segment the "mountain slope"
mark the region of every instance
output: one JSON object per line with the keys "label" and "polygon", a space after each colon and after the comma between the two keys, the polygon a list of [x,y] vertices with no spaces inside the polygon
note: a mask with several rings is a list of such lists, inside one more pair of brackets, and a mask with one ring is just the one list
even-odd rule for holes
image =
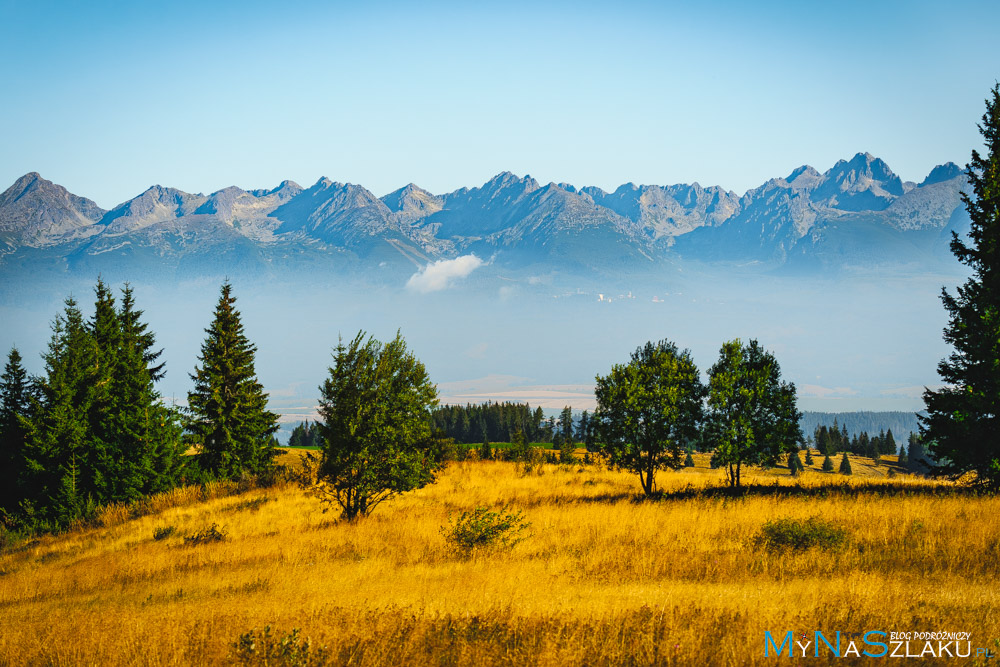
{"label": "mountain slope", "polygon": [[106,212],[91,200],[69,193],[66,189],[43,178],[37,172],[30,172],[19,179],[0,195],[0,247],[10,251],[22,246],[33,247],[43,247],[70,241],[100,232],[93,226]]}

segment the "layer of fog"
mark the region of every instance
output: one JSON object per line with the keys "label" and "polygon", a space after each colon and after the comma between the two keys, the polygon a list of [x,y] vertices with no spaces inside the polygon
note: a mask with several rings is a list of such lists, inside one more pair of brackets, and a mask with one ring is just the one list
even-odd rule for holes
{"label": "layer of fog", "polygon": [[[308,275],[281,282],[233,281],[248,336],[258,345],[257,370],[275,409],[289,422],[314,414],[318,393],[339,335],[349,338],[362,329],[383,340],[393,337],[398,328],[448,400],[459,402],[486,395],[495,400],[545,397],[551,407],[564,401],[578,408],[591,407],[594,375],[603,374],[645,341],[666,338],[691,351],[701,370],[708,371],[723,340],[756,338],[776,354],[785,377],[797,383],[803,410],[920,410],[922,387],[937,384],[936,364],[948,351],[940,336],[946,320],[938,295],[942,286],[956,286],[961,276],[884,271],[832,278],[777,276],[746,271],[739,275],[711,267],[671,268],[656,280],[585,280],[564,276],[511,276],[488,264],[447,289],[426,293],[405,289],[405,283],[373,286],[351,281],[310,281]],[[135,284],[137,301],[164,351],[168,374],[158,387],[166,399],[183,403],[218,293],[218,279],[172,284]],[[92,283],[64,283],[10,296],[1,308],[4,324],[0,332],[0,347],[19,346],[30,372],[42,373],[41,355],[50,335],[49,325],[66,295],[73,292],[87,316],[92,310]]]}

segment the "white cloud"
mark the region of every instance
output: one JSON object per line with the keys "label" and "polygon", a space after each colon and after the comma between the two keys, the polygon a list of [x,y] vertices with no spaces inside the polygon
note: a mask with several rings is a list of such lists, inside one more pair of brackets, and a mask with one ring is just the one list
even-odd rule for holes
{"label": "white cloud", "polygon": [[429,264],[411,276],[406,285],[408,289],[423,293],[427,293],[446,289],[456,280],[464,278],[485,263],[473,253],[450,260],[440,260]]}

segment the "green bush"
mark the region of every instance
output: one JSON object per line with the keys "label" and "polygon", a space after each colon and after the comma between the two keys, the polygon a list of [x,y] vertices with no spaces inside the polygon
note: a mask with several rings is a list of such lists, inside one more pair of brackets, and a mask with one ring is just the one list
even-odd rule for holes
{"label": "green bush", "polygon": [[478,552],[507,550],[511,549],[527,537],[526,532],[530,524],[524,521],[522,511],[510,511],[509,506],[505,506],[495,511],[482,507],[478,507],[472,511],[465,511],[455,520],[449,518],[449,525],[441,527],[441,532],[452,548],[466,558]]}
{"label": "green bush", "polygon": [[575,454],[575,443],[571,440],[567,439],[563,439],[558,448],[559,452],[559,462],[570,464],[574,463],[576,459]]}
{"label": "green bush", "polygon": [[273,634],[270,626],[265,626],[262,632],[255,629],[240,636],[233,646],[235,650],[235,662],[240,665],[278,667],[315,667],[328,664],[332,657],[326,645],[314,649],[309,639],[302,639],[298,628],[293,628],[292,632],[279,638]]}
{"label": "green bush", "polygon": [[846,543],[848,535],[846,530],[834,524],[817,517],[813,517],[806,520],[788,518],[771,520],[764,524],[755,538],[755,546],[770,550],[803,550],[815,547],[823,549],[837,549]]}
{"label": "green bush", "polygon": [[226,540],[225,532],[218,527],[214,522],[212,525],[193,534],[184,537],[185,545],[194,546]]}

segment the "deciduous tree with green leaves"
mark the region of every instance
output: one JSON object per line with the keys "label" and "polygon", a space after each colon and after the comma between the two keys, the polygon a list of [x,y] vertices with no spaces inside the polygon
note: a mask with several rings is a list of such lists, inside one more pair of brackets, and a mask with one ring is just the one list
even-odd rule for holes
{"label": "deciduous tree with green leaves", "polygon": [[742,467],[746,465],[775,466],[781,453],[795,451],[803,438],[799,425],[801,414],[796,407],[795,384],[782,381],[778,362],[772,354],[764,350],[755,339],[745,346],[739,339],[723,343],[719,359],[709,372],[709,387],[708,396],[709,414],[707,426],[708,437],[714,444],[719,463],[725,467],[729,484],[734,487],[740,487]]}
{"label": "deciduous tree with green leaves", "polygon": [[966,171],[972,194],[963,192],[962,197],[971,220],[968,243],[953,231],[950,248],[960,262],[972,269],[972,275],[953,295],[942,288],[942,302],[949,315],[949,322],[944,332],[944,340],[955,348],[938,366],[938,372],[945,384],[940,390],[925,390],[926,416],[920,416],[921,428],[940,472],[956,477],[972,472],[977,483],[991,490],[1000,490],[1000,378],[1000,199],[1000,83],[992,89],[979,130],[985,140],[985,156],[974,150]]}
{"label": "deciduous tree with green leaves", "polygon": [[187,426],[196,444],[200,446],[199,465],[213,476],[233,479],[244,473],[256,475],[271,470],[275,453],[271,437],[277,430],[277,415],[267,410],[267,396],[255,373],[256,347],[246,335],[229,282],[223,284],[211,325],[205,330],[207,337],[201,348],[199,363],[191,377],[195,384],[188,397],[190,419]]}
{"label": "deciduous tree with green leaves", "polygon": [[322,449],[313,492],[322,499],[340,506],[344,519],[353,520],[368,514],[384,501],[396,495],[429,484],[440,464],[435,458],[430,423],[430,411],[437,403],[436,386],[431,382],[424,366],[408,349],[401,335],[384,344],[360,331],[349,343],[339,342],[333,353],[333,366],[329,368],[329,376],[320,388],[320,405]]}
{"label": "deciduous tree with green leaves", "polygon": [[684,464],[687,443],[696,438],[703,411],[702,405],[705,392],[698,370],[688,350],[680,351],[673,342],[663,340],[657,343],[649,342],[636,349],[628,363],[615,365],[607,376],[597,376],[595,393],[598,405],[591,422],[596,431],[599,447],[611,465],[638,475],[644,494],[651,495],[656,491],[656,473],[663,469],[680,469]]}

